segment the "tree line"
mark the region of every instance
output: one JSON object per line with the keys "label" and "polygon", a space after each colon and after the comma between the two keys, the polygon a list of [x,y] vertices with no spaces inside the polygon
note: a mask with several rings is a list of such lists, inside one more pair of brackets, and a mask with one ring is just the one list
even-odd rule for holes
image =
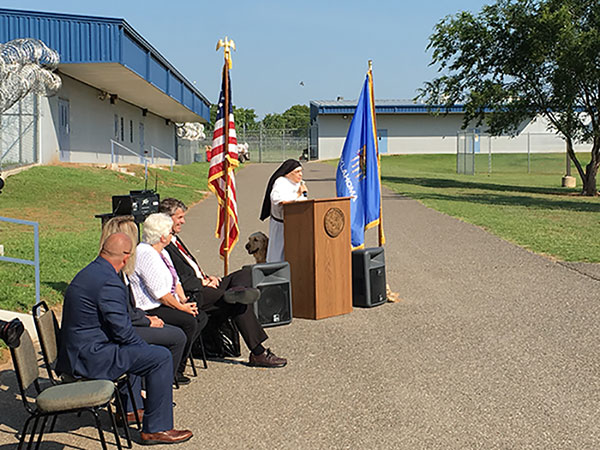
{"label": "tree line", "polygon": [[[310,123],[310,111],[308,105],[297,105],[292,106],[283,113],[274,113],[266,114],[262,120],[257,120],[258,116],[253,108],[245,108],[233,106],[233,110],[236,128],[238,135],[244,131],[257,131],[263,129],[289,130],[300,136],[307,136]],[[212,104],[210,109],[211,121],[206,127],[207,131],[212,131],[216,120],[217,108],[217,104]]]}

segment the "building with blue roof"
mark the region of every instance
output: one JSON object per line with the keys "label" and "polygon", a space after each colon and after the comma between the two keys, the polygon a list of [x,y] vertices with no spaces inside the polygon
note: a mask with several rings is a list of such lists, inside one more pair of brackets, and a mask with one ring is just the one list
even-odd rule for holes
{"label": "building with blue roof", "polygon": [[62,80],[62,86],[57,96],[36,98],[34,102],[37,155],[32,162],[47,163],[56,161],[93,163],[124,162],[142,162],[144,157],[154,156],[156,162],[165,162],[172,158],[180,162],[191,157],[180,155],[175,123],[188,122],[208,123],[210,119],[210,101],[191,83],[159,52],[123,19],[30,11],[0,9],[0,42],[4,43],[19,38],[37,38],[59,53],[61,61],[56,72]]}
{"label": "building with blue roof", "polygon": [[[409,100],[383,100],[377,99],[375,105],[378,134],[378,143],[380,154],[438,154],[462,152],[488,153],[565,152],[564,141],[548,130],[548,124],[545,119],[539,117],[520,126],[515,137],[508,136],[490,137],[483,126],[473,126],[463,130],[462,126],[464,109],[462,105],[453,105],[447,114],[432,115],[426,105]],[[311,128],[311,158],[326,159],[339,158],[357,102],[357,100],[338,99],[329,101],[314,100],[310,102]]]}

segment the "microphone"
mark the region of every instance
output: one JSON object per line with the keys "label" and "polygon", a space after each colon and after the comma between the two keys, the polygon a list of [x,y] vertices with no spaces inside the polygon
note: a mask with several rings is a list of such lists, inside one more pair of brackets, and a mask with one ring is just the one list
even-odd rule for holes
{"label": "microphone", "polygon": [[305,189],[302,192],[302,196],[306,198],[307,196],[308,198],[308,193],[306,189],[306,185],[304,181],[301,181],[301,186]]}

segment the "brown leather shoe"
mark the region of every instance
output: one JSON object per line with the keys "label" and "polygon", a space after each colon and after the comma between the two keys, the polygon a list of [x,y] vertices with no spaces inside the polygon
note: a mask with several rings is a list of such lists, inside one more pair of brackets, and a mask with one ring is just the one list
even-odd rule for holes
{"label": "brown leather shoe", "polygon": [[263,353],[259,355],[255,355],[250,352],[249,363],[250,366],[272,368],[284,367],[287,363],[287,359],[279,357],[272,353],[270,349],[266,349]]}
{"label": "brown leather shoe", "polygon": [[164,444],[171,444],[184,442],[190,439],[193,435],[192,431],[186,430],[179,430],[171,429],[171,430],[154,433],[147,433],[141,432],[141,442],[143,445]]}
{"label": "brown leather shoe", "polygon": [[[126,413],[127,425],[131,424],[136,423],[136,419],[135,415],[133,411]],[[142,422],[143,418],[144,410],[142,409],[138,409],[137,412],[139,417],[140,423]],[[118,424],[122,424],[123,420],[121,415],[117,413],[115,416],[116,420]]]}

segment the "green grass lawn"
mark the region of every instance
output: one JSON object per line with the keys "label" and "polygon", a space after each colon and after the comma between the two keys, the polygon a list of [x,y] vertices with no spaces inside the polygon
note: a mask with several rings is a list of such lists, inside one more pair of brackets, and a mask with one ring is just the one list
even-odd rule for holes
{"label": "green grass lawn", "polygon": [[[475,161],[479,171],[473,176],[455,174],[455,155],[396,155],[382,157],[382,180],[386,186],[397,192],[411,197],[432,208],[482,227],[497,235],[534,251],[569,261],[600,262],[600,240],[595,236],[600,219],[600,198],[579,197],[579,189],[564,189],[559,186],[564,169],[564,155],[536,155],[532,160],[531,173],[527,175],[527,165],[523,166],[522,155],[493,155],[493,173],[487,174],[487,155],[483,154]],[[40,166],[9,177],[0,199],[0,216],[36,221],[40,224],[41,296],[51,304],[61,303],[64,290],[74,275],[96,256],[100,232],[100,221],[94,214],[111,212],[111,196],[126,194],[131,190],[144,188],[143,168],[135,167],[135,177],[104,169],[81,166]],[[176,166],[174,172],[151,168],[149,186],[154,187],[155,175],[158,175],[158,189],[162,197],[175,196],[190,205],[202,199],[207,191],[207,163],[196,163],[188,166]],[[28,312],[35,301],[34,271],[32,267],[3,262],[0,266],[0,308]],[[30,227],[0,222],[0,243],[5,247],[5,256],[33,260],[33,234]],[[392,236],[392,224],[386,223],[388,239]]]}
{"label": "green grass lawn", "polygon": [[[81,166],[38,166],[9,177],[0,197],[0,216],[39,222],[40,232],[40,271],[41,297],[52,305],[61,302],[63,293],[73,276],[97,255],[100,232],[100,219],[93,217],[98,214],[111,212],[111,199],[113,195],[121,195],[144,188],[144,176],[142,167],[129,168],[137,174],[132,176],[105,169]],[[196,163],[188,166],[176,166],[174,170],[150,169],[148,186],[153,188],[158,176],[158,190],[162,199],[173,195],[189,205],[199,201],[206,195],[208,163]],[[35,302],[35,280],[33,267],[0,261],[0,308],[27,312]],[[33,227],[0,222],[0,244],[4,245],[5,256],[34,260]]]}
{"label": "green grass lawn", "polygon": [[[579,195],[581,182],[577,179],[578,189],[561,188],[561,179],[565,170],[565,154],[554,154],[532,155],[531,173],[527,174],[527,155],[493,155],[492,173],[488,174],[487,154],[476,155],[476,175],[456,175],[456,155],[396,155],[382,157],[381,172],[384,185],[396,192],[413,198],[434,209],[479,226],[507,240],[536,252],[567,261],[600,262],[600,241],[597,236],[597,227],[600,223],[600,198],[583,197]],[[586,161],[585,155],[581,155],[580,161]]]}

